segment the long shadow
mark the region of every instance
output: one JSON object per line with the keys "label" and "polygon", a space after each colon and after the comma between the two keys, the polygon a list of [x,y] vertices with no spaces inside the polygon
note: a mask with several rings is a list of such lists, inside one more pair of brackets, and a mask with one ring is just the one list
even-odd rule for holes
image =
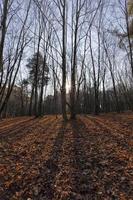
{"label": "long shadow", "polygon": [[[58,132],[58,134],[54,142],[51,153],[48,160],[43,163],[41,167],[37,166],[39,167],[39,173],[38,177],[35,178],[33,185],[39,182],[39,188],[38,195],[32,194],[32,198],[38,200],[46,199],[49,200],[53,200],[56,187],[55,189],[55,182],[56,176],[59,172],[60,171],[59,164],[60,159],[61,159],[63,148],[62,148],[64,140],[64,136],[66,127],[66,123],[62,122],[62,125]],[[27,193],[25,193],[22,197],[22,199],[27,199]],[[32,183],[31,184],[32,186]],[[27,191],[28,193],[28,190]]]}
{"label": "long shadow", "polygon": [[[2,133],[2,135],[0,135],[0,139],[7,142],[11,142],[15,140],[17,140],[21,138],[26,136],[27,133],[30,129],[31,128],[35,127],[38,123],[40,120],[39,118],[35,119],[34,117],[33,119],[29,119],[26,121],[22,122],[15,127],[10,130],[10,129]],[[46,118],[46,121],[44,123],[48,121],[49,119],[50,118]]]}
{"label": "long shadow", "polygon": [[[52,151],[49,158],[43,165],[43,167],[39,167],[38,165],[38,168],[40,172],[38,176],[39,177],[33,177],[33,180],[31,179],[33,182],[26,181],[26,183],[24,183],[25,177],[25,173],[22,175],[24,176],[23,179],[17,180],[11,184],[9,188],[4,190],[0,195],[0,200],[7,200],[11,199],[13,195],[17,192],[19,192],[26,189],[27,192],[26,192],[20,197],[24,200],[28,198],[27,194],[28,190],[30,185],[36,185],[36,184],[40,178],[42,182],[40,182],[41,184],[41,188],[40,193],[39,195],[34,197],[34,199],[38,199],[42,200],[42,197],[45,196],[47,196],[50,200],[54,192],[54,190],[52,182],[53,182],[55,177],[58,172],[58,164],[62,151],[61,147],[62,147],[64,135],[65,124],[62,124],[61,130],[60,128],[57,138],[55,140]],[[46,131],[54,126],[57,121],[50,126],[50,124],[47,124],[47,125],[44,130]],[[46,145],[47,141],[47,139],[43,144],[43,146]],[[37,156],[36,154],[33,158],[33,163],[35,159],[36,155]],[[41,194],[43,196],[40,198],[39,198]],[[28,169],[27,167],[27,170],[30,170],[30,168]],[[0,186],[1,188],[1,183]],[[26,188],[27,186],[27,190]],[[55,122],[55,119],[54,120]],[[3,187],[4,189],[4,186]]]}
{"label": "long shadow", "polygon": [[[102,152],[99,152],[98,144],[98,140],[94,141],[96,136],[92,136],[92,134],[89,135],[89,131],[85,124],[80,120],[76,121],[78,122],[74,121],[70,124],[72,124],[74,140],[74,150],[75,160],[74,167],[77,171],[75,178],[76,185],[74,189],[76,193],[80,193],[85,199],[93,200],[94,199],[103,199],[107,197],[111,199],[119,199],[119,194],[114,194],[113,192],[115,188],[117,188],[119,192],[123,192],[128,194],[131,195],[131,191],[130,180],[128,179],[121,181],[121,177],[125,176],[124,175],[124,169],[127,165],[126,161],[113,157],[114,156],[112,153],[112,160],[111,164],[109,159],[108,161],[108,153],[105,148],[105,158],[103,157]],[[89,146],[93,148],[90,150],[88,144],[85,148],[84,146],[86,140],[90,140],[90,143],[93,142],[94,146]],[[102,195],[98,188],[103,188],[102,191]],[[125,188],[123,189],[120,184],[123,184]],[[106,177],[106,172],[110,174]],[[115,175],[112,174],[115,172]],[[88,145],[88,149],[86,148]],[[90,152],[88,153],[85,152]],[[115,182],[115,187],[114,185]]]}
{"label": "long shadow", "polygon": [[73,166],[75,170],[75,182],[76,184],[73,189],[74,192],[80,194],[83,198],[90,199],[95,199],[96,187],[92,184],[93,180],[92,176],[91,175],[95,164],[96,166],[98,165],[98,161],[93,159],[91,162],[86,154],[84,147],[84,143],[86,142],[85,134],[86,128],[84,124],[80,121],[78,120],[76,121],[72,121],[71,124],[73,132],[74,142],[74,153],[73,151],[75,160]]}
{"label": "long shadow", "polygon": [[131,152],[132,152],[132,149],[129,147],[128,142],[132,136],[132,133],[131,136],[127,136],[126,133],[124,136],[124,132],[119,132],[121,131],[117,129],[119,128],[116,129],[118,133],[120,133],[123,137],[120,136],[112,133],[113,131],[113,127],[111,132],[110,127],[108,129],[108,125],[106,125],[106,122],[104,126],[102,123],[104,123],[104,122],[97,120],[99,119],[94,118],[90,118],[87,116],[86,115],[86,119],[91,120],[95,125],[96,126],[100,128],[102,129],[100,130],[104,130],[105,134],[105,136],[114,140],[117,144],[119,146],[123,149],[128,151]]}
{"label": "long shadow", "polygon": [[[0,129],[4,128],[2,127],[4,126],[8,126],[12,127],[14,124],[15,123],[17,122],[17,124],[20,120],[21,118],[21,120],[26,117],[18,117],[16,118],[11,118],[7,119],[9,118],[2,119],[2,121],[0,121]],[[24,121],[25,121],[25,120],[24,119]]]}
{"label": "long shadow", "polygon": [[[13,156],[11,153],[10,158],[10,159],[14,159],[12,160],[17,161],[23,162],[25,155],[26,155],[25,148],[22,149],[24,150],[20,153],[18,155],[16,150],[16,152],[14,152]],[[54,127],[57,122],[57,120],[52,119],[52,121],[48,122],[43,128],[41,132],[42,133],[44,134],[47,131],[51,128]],[[37,142],[39,141],[34,141],[34,144],[36,144],[36,153],[38,150],[39,152],[41,148],[44,148],[45,144],[46,146],[47,140],[48,139],[46,139],[41,141]],[[21,139],[23,139],[27,133],[27,129],[26,128],[26,132],[22,133],[19,133],[19,136],[18,134],[16,139],[15,137],[15,141]],[[30,157],[32,157],[32,161],[30,161],[31,164],[34,163],[37,155],[36,156],[34,150],[32,154],[32,152],[30,152]],[[49,119],[45,120],[45,122],[49,121],[47,120]],[[36,123],[33,124],[36,125]],[[28,126],[29,128],[30,128],[30,126]],[[10,148],[9,151],[10,153]],[[28,164],[28,159],[27,162]],[[52,122],[52,126],[51,124]],[[31,125],[31,129],[32,127]]]}
{"label": "long shadow", "polygon": [[41,178],[42,182],[41,183],[41,188],[39,192],[39,197],[35,199],[40,199],[47,198],[45,199],[50,200],[54,198],[55,188],[54,183],[55,185],[55,179],[57,174],[59,173],[60,169],[58,165],[62,155],[63,150],[62,146],[63,146],[65,130],[66,128],[66,123],[64,122],[62,122],[62,125],[58,132],[58,134],[54,142],[52,150],[48,160],[44,163],[42,168],[40,170],[40,177],[37,178]]}
{"label": "long shadow", "polygon": [[34,119],[32,118],[30,119],[29,119],[22,121],[19,123],[15,124],[15,121],[13,125],[13,126],[10,127],[5,129],[6,130],[1,131],[0,134],[0,138],[3,138],[8,136],[9,133],[9,135],[17,131],[21,130],[21,127],[22,129],[25,125],[26,127],[26,124],[32,121],[34,121]]}

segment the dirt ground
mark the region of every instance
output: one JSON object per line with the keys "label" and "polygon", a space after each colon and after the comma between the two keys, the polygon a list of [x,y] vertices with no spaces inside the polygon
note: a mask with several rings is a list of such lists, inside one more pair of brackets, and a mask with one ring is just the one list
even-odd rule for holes
{"label": "dirt ground", "polygon": [[42,118],[35,119],[30,117],[22,117],[7,119],[0,122],[0,200],[133,200],[133,114],[128,113],[122,114],[113,114],[101,115],[97,117],[93,116],[78,116],[77,120],[64,123],[59,115],[57,120],[55,116],[46,116]]}

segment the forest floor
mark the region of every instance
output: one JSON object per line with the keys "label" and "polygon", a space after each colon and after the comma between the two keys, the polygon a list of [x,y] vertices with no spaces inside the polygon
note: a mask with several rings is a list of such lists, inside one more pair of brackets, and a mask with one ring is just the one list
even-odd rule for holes
{"label": "forest floor", "polygon": [[47,116],[40,118],[21,117],[6,119],[0,122],[0,200],[133,200],[133,114],[129,113],[124,114],[113,114],[101,115],[97,117],[93,116],[78,116],[77,120],[64,123],[59,115],[57,120],[55,116]]}

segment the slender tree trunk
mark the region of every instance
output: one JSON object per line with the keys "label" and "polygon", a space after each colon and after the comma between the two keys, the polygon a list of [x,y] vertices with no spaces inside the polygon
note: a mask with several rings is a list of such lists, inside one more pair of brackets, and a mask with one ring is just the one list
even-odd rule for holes
{"label": "slender tree trunk", "polygon": [[96,72],[94,59],[92,47],[91,34],[90,32],[90,50],[92,62],[93,74],[94,81],[93,79],[94,83],[94,93],[95,97],[94,95],[95,100],[94,105],[94,112],[97,116],[99,113],[99,80],[97,80],[96,76]]}
{"label": "slender tree trunk", "polygon": [[29,114],[31,117],[32,113],[32,106],[34,94],[34,85],[32,85],[32,89],[31,94],[29,108]]}
{"label": "slender tree trunk", "polygon": [[62,92],[61,90],[62,94],[62,115],[64,120],[67,120],[66,107],[66,0],[62,1],[64,2],[63,9],[63,27],[62,36],[63,42],[62,40],[63,44],[63,48],[62,59]]}
{"label": "slender tree trunk", "polygon": [[98,91],[96,84],[94,89],[95,91],[95,111],[94,109],[95,115],[98,115],[100,111],[99,104],[99,89]]}
{"label": "slender tree trunk", "polygon": [[120,110],[119,101],[116,88],[114,77],[114,76],[111,72],[112,76],[111,74],[113,84],[114,94],[116,102],[116,110],[119,114]]}
{"label": "slender tree trunk", "polygon": [[130,63],[132,75],[133,78],[133,51],[131,38],[129,24],[128,10],[127,5],[127,0],[125,0],[125,10],[126,8],[125,15],[126,20],[127,34],[128,41],[129,47],[129,51]]}
{"label": "slender tree trunk", "polygon": [[103,79],[103,105],[102,103],[103,107],[103,112],[107,112],[107,103],[106,94],[105,85],[105,81]]}
{"label": "slender tree trunk", "polygon": [[20,93],[21,101],[21,115],[23,116],[25,112],[24,109],[24,104],[23,91],[23,86],[22,84]]}
{"label": "slender tree trunk", "polygon": [[[17,74],[18,74],[18,72],[21,62],[23,54],[24,47],[23,49],[22,47],[20,54],[18,65],[14,76],[13,79],[12,83],[11,80],[11,79],[10,79],[8,87],[8,91],[4,100],[0,108],[0,116],[6,106],[9,100],[11,93],[13,89]],[[10,77],[12,78],[12,76]]]}
{"label": "slender tree trunk", "polygon": [[76,112],[75,108],[76,104],[76,91],[75,80],[76,66],[76,57],[77,47],[76,49],[77,41],[77,28],[75,31],[75,40],[74,44],[75,42],[74,55],[73,64],[71,72],[71,97],[70,95],[71,99],[71,119],[75,119],[76,117]]}
{"label": "slender tree trunk", "polygon": [[35,83],[35,95],[34,110],[34,114],[37,118],[38,116],[38,74],[39,60],[39,51],[41,38],[40,35],[40,29],[39,31],[39,35],[38,44],[37,53],[37,57],[35,69],[35,73],[34,78],[35,78],[34,83],[35,81],[34,85]]}
{"label": "slender tree trunk", "polygon": [[42,114],[42,107],[43,95],[44,87],[44,83],[45,79],[44,81],[45,77],[44,78],[45,73],[46,61],[45,55],[44,57],[43,66],[42,73],[41,86],[40,97],[39,104],[38,113],[40,117]]}
{"label": "slender tree trunk", "polygon": [[77,38],[78,30],[79,14],[80,14],[79,9],[79,1],[77,0],[76,3],[76,20],[74,36],[74,44],[73,59],[71,73],[71,97],[70,95],[71,99],[71,119],[75,119],[76,117],[76,80],[75,75],[76,77],[76,72],[77,56]]}
{"label": "slender tree trunk", "polygon": [[6,31],[6,24],[8,12],[8,8],[9,0],[4,0],[3,11],[2,19],[0,27],[1,36],[0,43],[0,72],[2,70],[3,66],[3,52],[5,39]]}

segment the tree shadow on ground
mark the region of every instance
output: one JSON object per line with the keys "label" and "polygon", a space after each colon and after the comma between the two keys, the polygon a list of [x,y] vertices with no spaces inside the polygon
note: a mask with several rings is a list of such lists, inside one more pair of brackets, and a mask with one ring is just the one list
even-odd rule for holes
{"label": "tree shadow on ground", "polygon": [[42,182],[41,189],[40,189],[38,198],[35,198],[42,200],[44,198],[48,200],[50,200],[54,198],[55,188],[55,182],[56,176],[59,172],[60,170],[58,165],[60,160],[62,156],[63,148],[62,148],[64,140],[64,136],[66,127],[67,124],[64,122],[62,122],[62,125],[58,132],[58,134],[54,142],[52,150],[48,160],[44,163],[42,168],[40,170],[40,174]]}
{"label": "tree shadow on ground", "polygon": [[[77,120],[73,121],[72,120],[71,124],[73,132],[74,141],[73,148],[74,157],[75,159],[73,163],[73,167],[75,170],[74,175],[75,173],[75,185],[73,189],[74,192],[78,194],[79,194],[81,199],[95,199],[95,194],[97,190],[96,186],[91,183],[93,183],[93,179],[91,175],[92,174],[93,166],[94,165],[98,165],[98,161],[96,159],[95,161],[93,160],[90,162],[84,148],[84,143],[86,142],[85,133],[86,129],[83,123],[82,124],[79,120],[75,121]],[[76,198],[72,198],[74,199],[76,200]]]}
{"label": "tree shadow on ground", "polygon": [[[25,171],[20,175],[22,176],[20,180],[14,180],[7,189],[5,188],[3,192],[0,195],[0,200],[8,200],[12,198],[15,193],[26,190],[27,192],[27,188],[31,187],[30,184],[32,185],[32,184],[35,185],[37,179],[37,177],[35,177],[34,181],[35,181],[34,183],[30,182],[32,183],[29,182],[30,180],[27,182],[27,180],[24,184],[24,180],[26,179],[26,171],[27,173],[31,166],[35,165],[35,160],[38,155],[34,155],[35,153],[35,151],[33,155],[30,152],[30,156],[32,156],[32,162],[29,162],[28,159],[24,162],[26,162],[26,167],[27,169],[24,168]],[[38,122],[38,120],[34,120],[32,118],[32,123],[30,126],[29,124],[25,126],[26,125],[22,125],[20,129],[22,132],[21,134],[21,132],[16,135],[18,135],[17,139],[21,137],[21,139],[27,134],[27,130],[26,133],[24,127],[32,128],[33,121],[35,126]],[[13,155],[13,159],[15,162],[15,163],[20,161],[21,162],[23,162],[23,159],[21,160],[22,156],[24,156],[24,152],[18,155],[14,154]],[[45,129],[43,131],[45,130],[46,131],[51,128],[54,127],[55,123],[57,123],[58,122],[53,119],[54,123],[50,126],[50,124],[51,122],[46,125],[45,124]],[[27,199],[27,197],[26,192],[23,196],[22,194],[22,199]],[[42,141],[43,145],[43,148],[47,143],[47,139],[46,141]],[[0,187],[5,187],[3,181],[0,183]],[[10,160],[12,157],[12,155],[10,155]],[[40,141],[39,144],[41,144]],[[35,147],[38,148],[38,147],[39,146]],[[47,120],[48,122],[48,119]],[[10,152],[10,149],[9,150]],[[43,174],[43,171],[42,172]],[[8,177],[8,174],[7,175]]]}
{"label": "tree shadow on ground", "polygon": [[[0,135],[0,139],[4,141],[5,143],[5,141],[11,143],[13,141],[15,141],[21,139],[27,135],[27,134],[31,129],[31,132],[33,128],[36,127],[40,120],[39,118],[34,119],[36,118],[32,119],[29,119],[26,121],[20,123],[15,126],[15,127],[4,132]],[[49,120],[47,117],[44,123],[48,121]],[[54,122],[54,119],[53,120]]]}
{"label": "tree shadow on ground", "polygon": [[[110,154],[109,156],[108,153],[110,152],[105,150],[107,149],[103,149],[104,155],[103,154],[100,149],[98,145],[99,143],[98,142],[97,135],[90,133],[89,134],[89,129],[82,120],[72,121],[71,123],[73,131],[74,141],[74,153],[75,161],[74,165],[77,172],[75,178],[76,187],[74,188],[76,193],[78,193],[83,197],[80,199],[91,199],[89,200],[98,199],[103,199],[107,197],[107,198],[112,199],[118,199],[120,198],[120,194],[122,193],[127,196],[131,196],[132,195],[131,191],[130,180],[127,178],[123,178],[121,181],[121,177],[125,177],[125,173],[124,170],[127,165],[127,163],[125,160],[121,160],[116,156],[113,153],[111,149]],[[94,145],[91,145],[91,141],[92,143]],[[105,148],[104,144],[103,148]],[[90,140],[90,145],[89,143]],[[111,140],[110,143],[112,142]],[[86,148],[85,146],[86,143]],[[110,156],[112,157],[107,157]],[[123,184],[123,189],[122,187]]]}
{"label": "tree shadow on ground", "polygon": [[112,127],[107,124],[106,123],[103,119],[103,121],[98,120],[100,119],[94,118],[90,118],[87,116],[86,115],[86,119],[89,120],[94,123],[94,127],[98,127],[99,128],[101,132],[105,132],[100,136],[104,138],[103,139],[107,138],[110,142],[112,139],[112,142],[117,143],[118,146],[124,150],[131,152],[132,151],[129,147],[128,143],[131,139],[132,135],[126,134],[126,132],[124,132],[124,131],[117,128],[117,129]]}

